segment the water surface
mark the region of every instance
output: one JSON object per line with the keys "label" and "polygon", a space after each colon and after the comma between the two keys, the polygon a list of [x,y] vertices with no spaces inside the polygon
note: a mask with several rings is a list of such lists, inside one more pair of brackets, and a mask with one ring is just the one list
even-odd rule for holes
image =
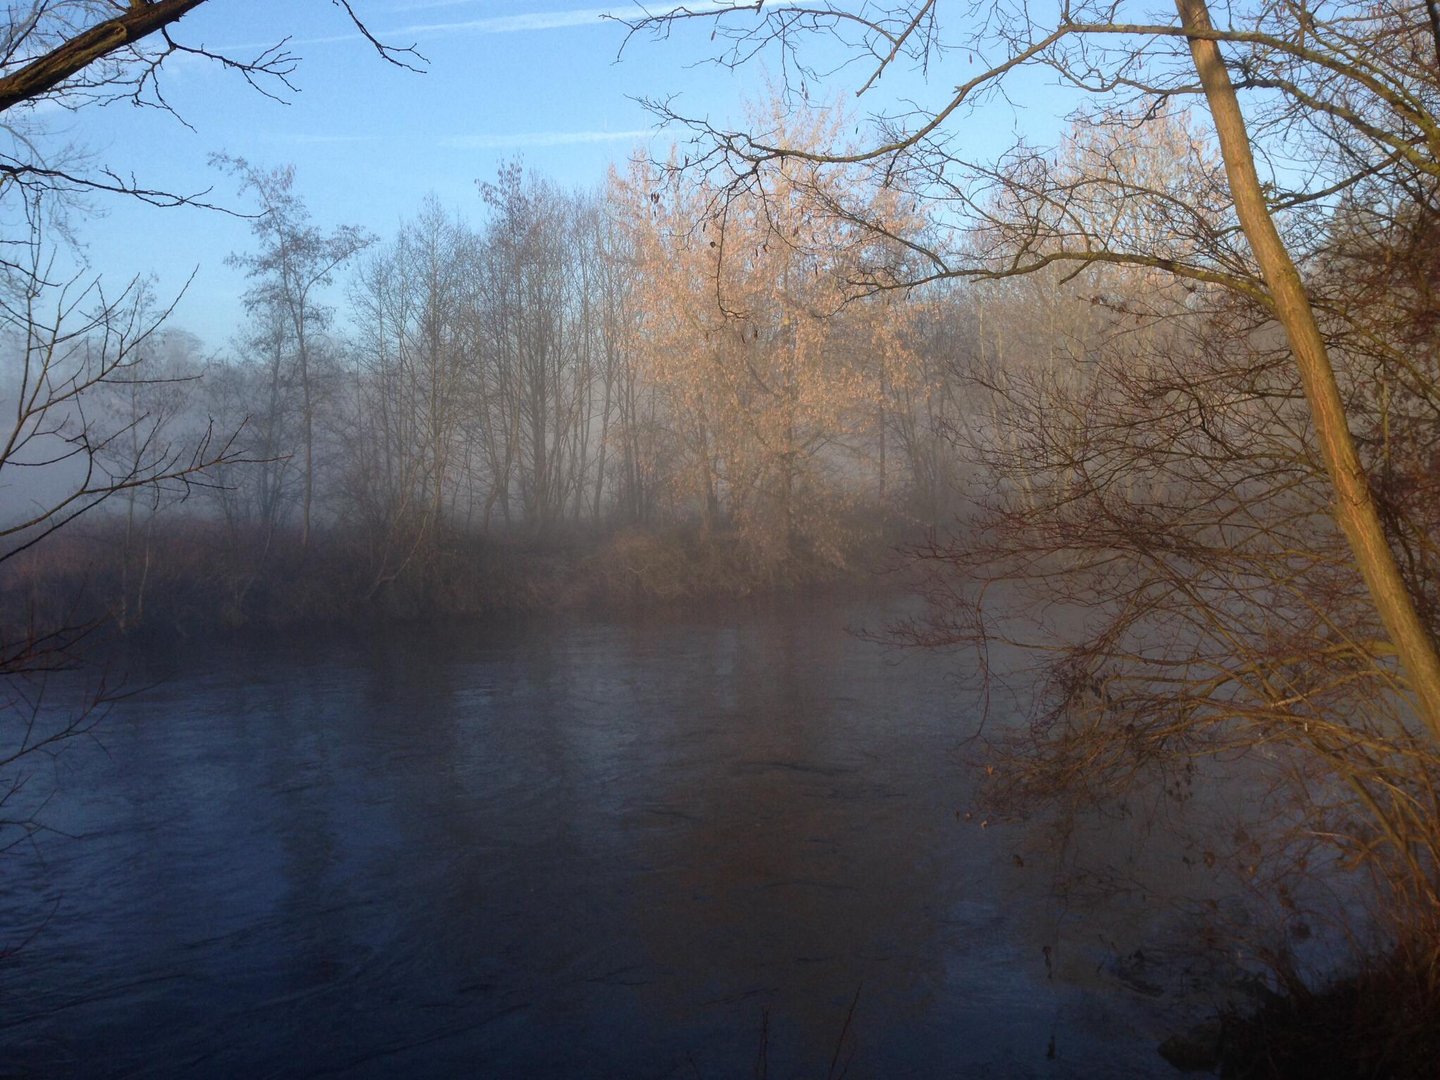
{"label": "water surface", "polygon": [[[883,649],[848,632],[885,618],[872,602],[805,603],[802,609],[734,607],[622,620],[574,617],[482,630],[451,627],[187,647],[160,658],[129,658],[133,679],[164,681],[113,711],[97,740],[70,748],[46,820],[62,833],[6,860],[0,879],[0,949],[36,935],[0,965],[0,1075],[177,1076],[792,1077],[866,1077],[1155,1075],[1164,1020],[1155,1002],[1105,974],[1103,941],[1064,922],[1041,869],[1017,867],[1016,834],[961,820],[973,785],[958,749],[975,705],[953,679],[957,657]],[[1064,952],[1091,980],[1048,976],[1045,945]]]}

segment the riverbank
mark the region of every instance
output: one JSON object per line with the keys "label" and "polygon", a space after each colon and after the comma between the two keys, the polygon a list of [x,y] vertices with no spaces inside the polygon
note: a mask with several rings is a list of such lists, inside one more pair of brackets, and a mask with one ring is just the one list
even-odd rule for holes
{"label": "riverbank", "polygon": [[1349,973],[1313,987],[1291,980],[1282,994],[1266,990],[1261,1003],[1250,1009],[1231,1006],[1214,1019],[1166,1039],[1159,1047],[1160,1055],[1179,1071],[1260,1080],[1286,1080],[1295,1076],[1315,1080],[1431,1080],[1440,1061],[1440,990],[1434,961],[1397,949]]}
{"label": "riverbank", "polygon": [[137,539],[117,521],[75,527],[4,563],[0,577],[0,606],[27,626],[48,628],[105,625],[120,633],[196,636],[217,632],[290,630],[356,623],[509,617],[565,610],[630,609],[678,603],[870,588],[901,576],[896,547],[908,539],[903,527],[855,529],[844,544],[779,551],[758,547],[737,534],[680,528],[652,532],[628,530],[547,538],[448,535],[419,544],[381,546],[345,532],[317,533],[304,545],[298,535],[237,536],[210,522],[180,522]]}

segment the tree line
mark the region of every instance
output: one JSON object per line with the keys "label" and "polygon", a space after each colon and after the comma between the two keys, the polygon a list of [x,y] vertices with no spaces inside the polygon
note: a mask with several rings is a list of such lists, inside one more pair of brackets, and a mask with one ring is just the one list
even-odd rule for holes
{"label": "tree line", "polygon": [[[197,446],[197,428],[224,433],[226,453],[178,483],[137,488],[92,517],[111,545],[121,622],[142,622],[160,548],[183,543],[212,548],[227,582],[229,619],[245,621],[272,573],[296,573],[314,546],[326,548],[311,566],[335,587],[330,559],[347,563],[346,600],[370,600],[391,589],[443,591],[461,550],[490,540],[527,549],[625,544],[640,562],[625,571],[643,589],[668,587],[654,561],[681,536],[705,549],[729,548],[741,562],[734,588],[846,571],[896,523],[932,522],[956,507],[958,458],[950,439],[964,407],[958,370],[948,362],[944,296],[850,295],[848,282],[863,266],[900,255],[870,242],[834,212],[835,200],[885,201],[851,177],[845,190],[822,195],[786,179],[762,198],[738,200],[638,157],[595,192],[570,192],[512,162],[478,186],[479,224],[429,199],[386,241],[353,226],[322,227],[312,219],[292,170],[217,157],[257,208],[251,248],[229,257],[247,276],[244,326],[217,356],[135,296],[122,365],[81,416],[51,410],[50,421],[84,428],[90,442],[124,430],[131,454],[142,429],[152,444]],[[825,113],[815,113],[806,138],[827,138]],[[12,338],[7,347],[33,362],[33,348]],[[174,575],[183,561],[173,552],[161,561]]]}

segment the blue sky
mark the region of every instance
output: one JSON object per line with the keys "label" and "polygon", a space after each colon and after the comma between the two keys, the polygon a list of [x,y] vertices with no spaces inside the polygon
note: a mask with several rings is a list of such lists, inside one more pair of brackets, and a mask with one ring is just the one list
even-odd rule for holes
{"label": "blue sky", "polygon": [[[673,134],[654,134],[654,120],[633,98],[675,96],[686,111],[719,119],[739,116],[744,102],[765,96],[767,74],[759,64],[734,72],[696,63],[708,46],[709,24],[693,24],[667,42],[635,41],[617,63],[624,28],[600,18],[605,6],[559,0],[352,0],[372,31],[391,45],[414,45],[429,61],[420,75],[383,63],[338,8],[323,0],[212,0],[184,19],[174,32],[178,40],[241,56],[290,37],[289,49],[303,58],[284,105],[264,98],[235,76],[188,57],[167,67],[162,88],[189,128],[161,112],[118,105],[68,115],[55,110],[44,115],[54,138],[88,146],[96,162],[148,185],[197,193],[211,188],[214,201],[240,206],[232,180],[206,164],[210,153],[222,151],[264,166],[294,163],[299,187],[318,225],[360,224],[387,239],[431,191],[447,206],[478,222],[484,216],[474,181],[493,177],[500,162],[515,157],[567,187],[599,185],[610,162],[622,162],[637,145],[663,154]],[[246,222],[198,209],[156,210],[118,200],[96,200],[97,217],[81,226],[93,265],[109,278],[154,272],[162,296],[176,293],[193,270],[198,273],[173,322],[194,331],[212,348],[224,347],[242,319],[243,278],[223,264],[226,254],[251,247]],[[909,80],[904,92],[938,95],[964,75],[933,71],[929,89]],[[988,122],[984,137],[1004,136],[1015,124],[1012,113]],[[833,81],[837,97],[864,80],[858,69]],[[903,79],[898,71],[883,90],[892,94]]]}

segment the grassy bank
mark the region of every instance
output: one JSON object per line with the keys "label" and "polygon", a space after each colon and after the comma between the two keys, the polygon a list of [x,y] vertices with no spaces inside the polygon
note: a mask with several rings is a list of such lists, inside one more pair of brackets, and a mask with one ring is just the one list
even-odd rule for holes
{"label": "grassy bank", "polygon": [[679,528],[661,532],[622,531],[534,539],[522,536],[480,537],[454,533],[422,543],[379,545],[352,534],[319,532],[304,546],[297,535],[234,535],[213,523],[180,520],[137,539],[115,520],[75,528],[7,561],[0,570],[0,602],[12,621],[9,636],[22,624],[45,628],[106,623],[124,633],[153,632],[187,635],[247,629],[279,629],[365,620],[396,621],[450,617],[471,618],[589,607],[610,608],[807,591],[869,580],[876,569],[892,563],[896,535],[870,530],[842,549],[775,552],[756,548],[737,535]]}

